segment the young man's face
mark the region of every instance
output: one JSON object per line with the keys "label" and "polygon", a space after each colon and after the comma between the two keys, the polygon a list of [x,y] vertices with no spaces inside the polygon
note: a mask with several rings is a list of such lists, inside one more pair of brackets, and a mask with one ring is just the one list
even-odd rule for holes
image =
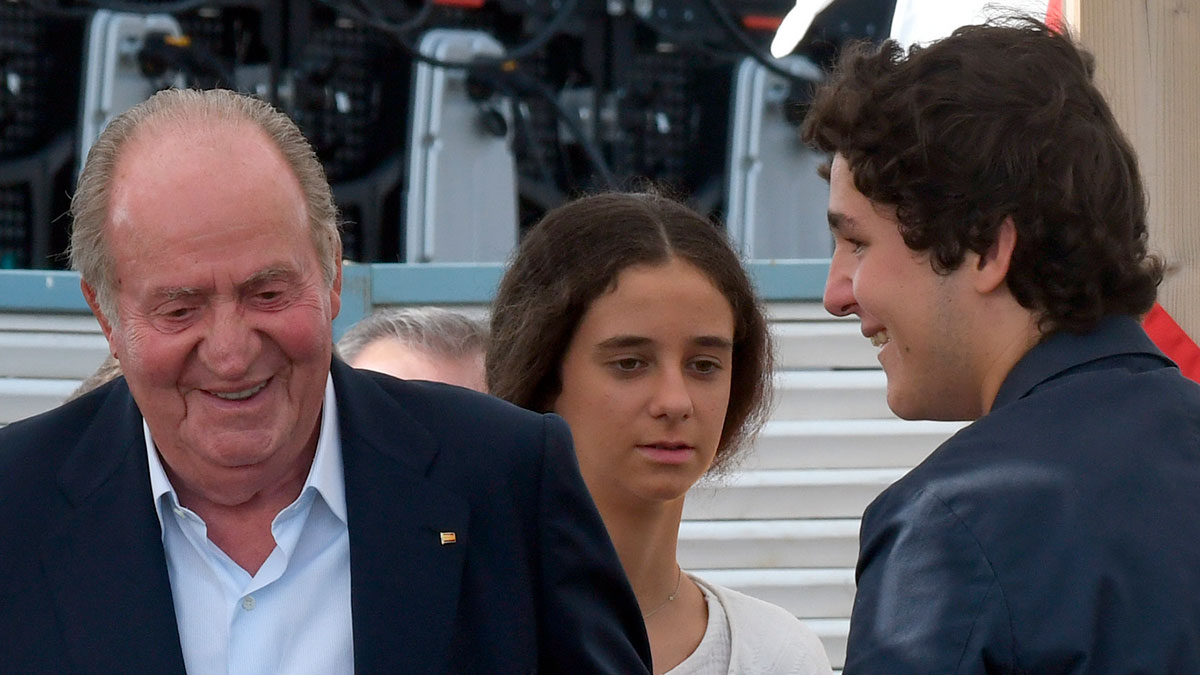
{"label": "young man's face", "polygon": [[824,295],[824,307],[836,316],[858,315],[863,334],[880,348],[878,358],[887,376],[887,399],[890,409],[903,419],[973,420],[981,415],[978,352],[968,316],[974,315],[978,298],[964,269],[974,261],[971,255],[958,270],[942,276],[934,271],[926,254],[908,249],[900,233],[894,207],[873,203],[856,188],[849,165],[841,155],[836,155],[831,168],[829,218],[835,246]]}

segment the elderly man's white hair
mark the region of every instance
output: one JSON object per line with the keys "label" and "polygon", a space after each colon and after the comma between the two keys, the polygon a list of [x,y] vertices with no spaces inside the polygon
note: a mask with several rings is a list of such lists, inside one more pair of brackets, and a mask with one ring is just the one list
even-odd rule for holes
{"label": "elderly man's white hair", "polygon": [[83,280],[94,289],[101,313],[114,326],[117,321],[114,292],[114,262],[106,245],[105,235],[113,189],[112,180],[123,151],[130,141],[144,133],[169,133],[172,126],[181,130],[247,124],[258,127],[270,138],[294,173],[305,196],[307,216],[326,285],[332,285],[341,251],[337,212],[325,173],[312,147],[292,120],[266,102],[228,90],[167,89],[159,92],[114,118],[91,147],[71,203],[73,222],[70,247],[71,268],[80,272]]}

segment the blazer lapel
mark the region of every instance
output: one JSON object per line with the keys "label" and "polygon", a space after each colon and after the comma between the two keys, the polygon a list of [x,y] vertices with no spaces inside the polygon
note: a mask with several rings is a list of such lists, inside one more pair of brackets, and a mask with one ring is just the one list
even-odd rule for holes
{"label": "blazer lapel", "polygon": [[444,664],[454,634],[468,534],[469,507],[465,500],[436,486],[424,476],[437,454],[437,442],[422,425],[404,411],[401,405],[369,377],[359,374],[335,359],[333,370],[343,454],[350,542],[353,628],[356,673],[437,672],[443,669],[433,664]]}
{"label": "blazer lapel", "polygon": [[183,673],[184,669],[160,528],[152,502],[140,416],[123,380],[114,386],[96,417],[60,473],[58,483],[72,508],[57,531],[48,533],[42,544],[42,558],[64,635],[69,658],[83,672]]}

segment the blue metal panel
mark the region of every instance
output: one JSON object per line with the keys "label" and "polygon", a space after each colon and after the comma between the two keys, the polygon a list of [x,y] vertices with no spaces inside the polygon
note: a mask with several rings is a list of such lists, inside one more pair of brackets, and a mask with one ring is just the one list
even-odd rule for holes
{"label": "blue metal panel", "polygon": [[750,262],[747,267],[758,292],[765,302],[777,302],[820,301],[823,295],[824,285],[829,269],[829,259],[805,259],[801,260],[760,260]]}
{"label": "blue metal panel", "polygon": [[[334,324],[334,336],[338,336],[378,305],[417,305],[486,304],[491,301],[503,273],[504,265],[491,263],[394,264],[345,265],[343,273],[342,308]],[[89,311],[79,289],[79,277],[75,272],[53,271],[1,270],[0,275],[0,311],[62,313],[85,313]],[[764,260],[751,262],[748,269],[763,299],[768,302],[807,302],[820,300],[829,264],[827,260]]]}
{"label": "blue metal panel", "polygon": [[[490,302],[502,276],[504,266],[499,264],[445,263],[424,264],[372,264],[372,305],[421,304],[486,304]],[[828,259],[806,260],[763,260],[750,262],[747,267],[760,294],[767,302],[816,301],[821,299],[829,265]]]}
{"label": "blue metal panel", "polygon": [[337,340],[355,323],[363,318],[370,312],[372,307],[371,290],[372,286],[371,279],[372,274],[371,265],[345,264],[343,268],[343,279],[341,293],[341,310],[333,322],[333,340]]}
{"label": "blue metal panel", "polygon": [[0,274],[0,311],[62,313],[89,313],[90,311],[84,300],[80,287],[79,276],[76,272],[31,270],[2,270]]}
{"label": "blue metal panel", "polygon": [[498,263],[422,263],[418,264],[372,264],[372,305],[415,304],[486,304],[490,302],[502,277],[504,266]]}

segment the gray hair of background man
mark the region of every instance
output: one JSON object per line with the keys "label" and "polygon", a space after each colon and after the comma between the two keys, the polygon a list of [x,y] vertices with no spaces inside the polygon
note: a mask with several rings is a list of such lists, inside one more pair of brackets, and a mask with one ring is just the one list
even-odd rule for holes
{"label": "gray hair of background man", "polygon": [[457,312],[435,307],[414,307],[410,308],[388,308],[375,311],[350,328],[337,343],[338,352],[346,362],[353,361],[366,346],[381,339],[393,339],[431,355],[451,359],[460,359],[480,354],[486,350],[488,331],[485,323]]}
{"label": "gray hair of background man", "polygon": [[94,290],[102,313],[114,325],[117,321],[114,292],[114,262],[108,252],[104,234],[109,217],[108,211],[112,196],[112,179],[124,149],[132,139],[150,131],[168,131],[172,125],[184,132],[207,126],[248,124],[259,128],[272,140],[295,175],[306,198],[306,211],[326,284],[333,284],[341,249],[337,211],[325,173],[312,147],[292,120],[265,101],[227,90],[168,89],[159,92],[114,118],[91,147],[71,203],[73,222],[70,247],[71,265]]}

